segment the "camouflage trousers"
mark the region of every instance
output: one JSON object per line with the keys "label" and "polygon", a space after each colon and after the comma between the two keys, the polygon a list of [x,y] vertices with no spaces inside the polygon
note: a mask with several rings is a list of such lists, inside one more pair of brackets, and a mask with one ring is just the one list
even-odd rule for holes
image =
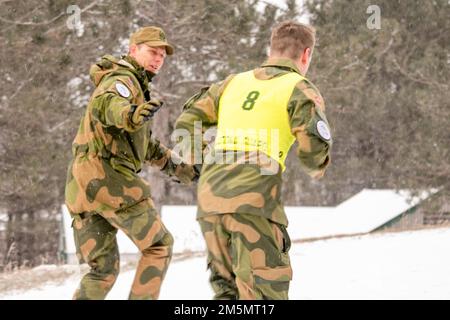
{"label": "camouflage trousers", "polygon": [[114,284],[119,272],[120,257],[116,239],[117,229],[121,230],[131,239],[141,252],[141,257],[138,264],[136,273],[128,299],[158,299],[161,285],[167,270],[172,254],[173,238],[163,224],[153,205],[151,199],[146,199],[130,207],[114,211],[93,213],[71,216],[74,218],[72,223],[77,254],[80,263],[87,262],[91,270],[83,277],[73,299],[104,299]]}
{"label": "camouflage trousers", "polygon": [[211,273],[210,282],[215,293],[214,299],[242,299],[246,300],[261,299],[288,299],[288,291],[292,273],[288,252],[290,247],[290,239],[285,227],[260,216],[238,213],[213,215],[199,219],[200,226],[208,249],[208,267]]}

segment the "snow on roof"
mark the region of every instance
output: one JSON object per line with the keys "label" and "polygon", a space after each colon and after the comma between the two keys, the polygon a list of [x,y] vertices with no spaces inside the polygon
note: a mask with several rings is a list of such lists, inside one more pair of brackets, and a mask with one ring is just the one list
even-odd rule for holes
{"label": "snow on roof", "polygon": [[329,237],[343,235],[351,235],[371,232],[385,224],[408,210],[436,191],[424,192],[410,200],[410,193],[406,191],[397,192],[393,190],[369,189],[363,189],[363,190],[335,207],[284,207],[289,220],[289,225],[288,230],[291,238],[296,240]]}
{"label": "snow on roof", "polygon": [[[426,198],[435,191],[423,193],[409,201],[410,193],[403,191],[398,193],[393,190],[365,189],[335,207],[284,207],[289,221],[288,231],[292,240],[300,240],[367,233],[376,229],[400,215]],[[174,253],[183,253],[191,251],[201,251],[205,249],[203,238],[196,217],[197,206],[171,206],[162,206],[161,214],[163,222],[174,238]],[[63,205],[66,248],[66,253],[74,253],[75,249],[70,224],[71,220],[67,210]],[[117,237],[120,253],[135,253],[139,252],[131,241],[120,230]]]}

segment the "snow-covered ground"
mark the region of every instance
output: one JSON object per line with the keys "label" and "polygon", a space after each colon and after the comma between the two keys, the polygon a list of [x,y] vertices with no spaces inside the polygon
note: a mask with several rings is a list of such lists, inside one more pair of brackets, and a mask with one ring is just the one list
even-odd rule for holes
{"label": "snow-covered ground", "polygon": [[[330,239],[311,242],[295,243],[291,250],[291,257],[294,274],[294,278],[291,284],[290,299],[450,299],[450,228],[442,228],[396,233],[382,233],[356,237]],[[161,293],[161,299],[187,300],[210,299],[213,295],[208,283],[205,256],[171,262]],[[57,285],[44,285],[30,290],[11,292],[0,292],[0,299],[70,299],[82,274],[70,276],[64,283]],[[123,271],[107,299],[126,299],[135,271]],[[60,268],[70,268],[62,265]]]}
{"label": "snow-covered ground", "polygon": [[[320,239],[345,235],[359,235],[371,232],[381,227],[407,211],[434,192],[433,190],[410,199],[410,195],[406,190],[399,193],[394,190],[384,189],[364,189],[335,207],[322,207],[286,206],[285,209],[289,222],[288,232],[293,240],[307,240]],[[173,252],[177,254],[194,251],[205,251],[205,245],[199,225],[196,219],[197,206],[191,205],[182,206],[178,205],[164,205],[161,210],[162,220],[174,237],[175,241]],[[69,263],[77,263],[75,254],[76,250],[72,233],[71,224],[72,220],[66,207],[62,206],[65,241],[65,249]],[[138,254],[138,250],[133,243],[123,232],[119,231],[117,236],[120,252],[124,254]],[[418,225],[423,222],[418,221]]]}

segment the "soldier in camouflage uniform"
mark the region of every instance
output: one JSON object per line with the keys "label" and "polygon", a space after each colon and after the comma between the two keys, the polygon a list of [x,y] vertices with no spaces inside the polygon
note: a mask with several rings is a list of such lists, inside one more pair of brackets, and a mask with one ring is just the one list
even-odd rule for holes
{"label": "soldier in camouflage uniform", "polygon": [[[195,135],[194,122],[201,121],[203,132],[217,126],[217,133],[211,144],[204,140],[201,146],[188,142],[192,148],[187,150],[191,162],[196,162],[195,153],[200,149],[202,165],[198,189],[198,218],[208,251],[208,266],[211,272],[210,280],[216,299],[287,299],[292,272],[289,255],[290,241],[287,229],[288,221],[281,202],[282,173],[287,152],[296,139],[298,143],[297,155],[302,166],[311,177],[321,178],[330,162],[329,152],[332,142],[323,99],[315,86],[304,77],[308,69],[315,40],[315,32],[311,27],[290,21],[286,21],[275,27],[272,33],[269,59],[257,69],[227,77],[224,81],[213,85],[207,90],[203,90],[185,104],[184,111],[177,121],[176,128],[187,131],[192,140]],[[267,138],[263,133],[254,135],[260,129],[270,129],[278,134],[278,139]]]}
{"label": "soldier in camouflage uniform", "polygon": [[180,162],[176,155],[153,138],[149,120],[161,106],[161,102],[150,97],[149,84],[152,78],[162,66],[166,55],[173,54],[173,48],[166,40],[163,30],[156,27],[146,27],[139,30],[131,36],[129,54],[119,59],[107,55],[91,67],[90,76],[96,87],[91,97],[72,146],[73,158],[69,166],[65,194],[66,204],[73,218],[73,228],[77,253],[80,263],[87,262],[91,269],[82,279],[79,287],[75,293],[74,299],[103,299],[113,286],[119,271],[119,254],[116,238],[117,229],[121,230],[132,240],[142,253],[129,297],[131,299],[157,299],[172,254],[173,238],[162,222],[150,197],[150,186],[138,175],[144,162],[150,163],[181,182],[190,183],[197,175],[192,166]]}

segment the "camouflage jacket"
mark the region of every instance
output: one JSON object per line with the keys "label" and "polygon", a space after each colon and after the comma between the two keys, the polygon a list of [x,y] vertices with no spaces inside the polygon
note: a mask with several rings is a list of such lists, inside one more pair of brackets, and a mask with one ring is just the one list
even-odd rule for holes
{"label": "camouflage jacket", "polygon": [[[234,163],[228,164],[203,164],[198,187],[198,219],[212,214],[229,213],[245,213],[259,215],[284,225],[288,224],[281,200],[282,174],[281,168],[277,167],[277,173],[269,175],[261,175],[261,161],[239,164],[256,156],[254,152],[246,152],[240,155],[235,152]],[[330,162],[330,148],[332,144],[331,138],[327,140],[323,139],[316,129],[316,124],[321,120],[327,124],[324,102],[317,88],[309,80],[301,80],[296,85],[286,106],[288,114],[291,131],[298,143],[297,154],[303,169],[312,177],[321,178]],[[217,126],[218,109],[220,98],[225,88],[235,75],[230,75],[227,79],[211,86],[208,90],[204,90],[185,104],[184,111],[176,122],[176,128],[188,130],[191,136],[195,136],[194,121],[201,121],[203,132],[212,127]],[[255,77],[262,80],[271,79],[292,72],[300,73],[294,63],[287,59],[269,59],[260,67],[254,70]],[[204,160],[212,150],[210,146],[213,142],[206,139],[201,146]],[[191,161],[194,161],[195,145],[192,138]]]}
{"label": "camouflage jacket", "polygon": [[65,192],[66,205],[72,214],[87,212],[114,210],[132,205],[150,196],[150,187],[144,180],[137,175],[140,171],[145,160],[163,169],[170,156],[169,150],[151,137],[151,121],[145,122],[142,126],[136,127],[130,121],[128,106],[132,104],[139,105],[150,99],[148,86],[150,78],[143,68],[138,65],[132,58],[128,57],[119,60],[111,56],[104,56],[99,63],[92,65],[90,71],[90,76],[96,87],[90,99],[72,146],[73,158],[69,165]]}

